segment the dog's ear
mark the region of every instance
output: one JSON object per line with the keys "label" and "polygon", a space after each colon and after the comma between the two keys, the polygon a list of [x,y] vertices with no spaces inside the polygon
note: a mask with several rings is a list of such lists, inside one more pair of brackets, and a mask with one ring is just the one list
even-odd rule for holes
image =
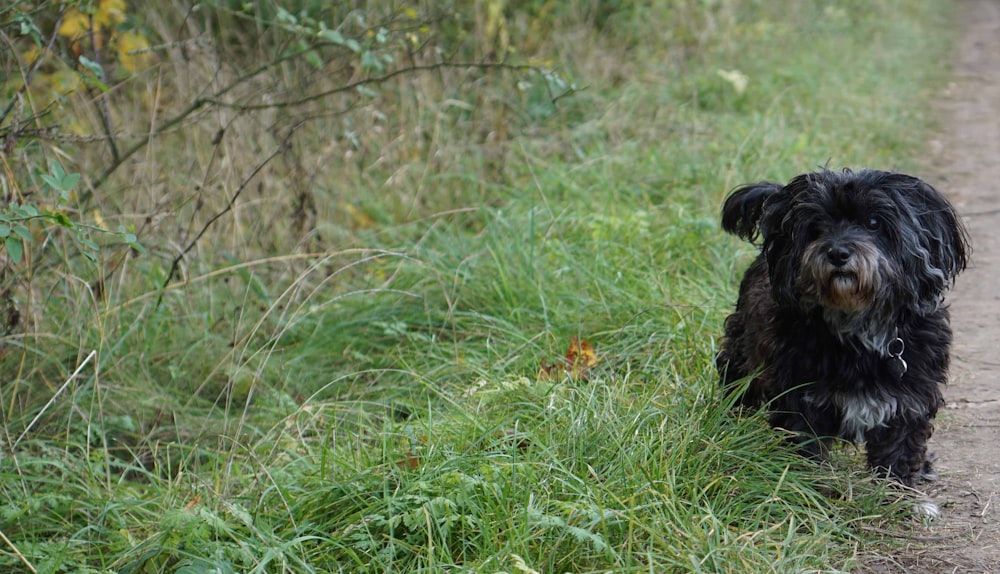
{"label": "dog's ear", "polygon": [[755,243],[758,237],[762,238],[762,250],[768,265],[772,292],[776,301],[783,304],[793,304],[795,295],[794,285],[798,264],[790,245],[792,239],[782,228],[794,191],[793,184],[802,184],[800,176],[787,186],[770,182],[763,182],[740,187],[733,191],[726,200],[722,212],[722,228],[728,232]]}
{"label": "dog's ear", "polygon": [[897,173],[885,174],[878,185],[897,198],[899,217],[903,218],[904,225],[900,225],[896,231],[896,238],[902,251],[913,255],[905,260],[904,276],[911,281],[911,292],[917,294],[916,307],[919,312],[936,309],[940,303],[944,293],[953,283],[956,276],[966,267],[971,251],[968,235],[955,209],[942,194],[929,184],[915,177]]}
{"label": "dog's ear", "polygon": [[916,217],[921,227],[925,230],[926,244],[925,248],[929,251],[931,259],[930,264],[944,273],[949,284],[965,268],[971,255],[971,245],[966,230],[953,206],[932,186],[921,180],[916,179],[916,191],[911,199]]}
{"label": "dog's ear", "polygon": [[722,226],[725,231],[751,242],[755,242],[761,231],[760,221],[764,210],[765,201],[779,192],[784,187],[780,184],[769,182],[761,182],[740,187],[732,191],[725,201],[722,210]]}

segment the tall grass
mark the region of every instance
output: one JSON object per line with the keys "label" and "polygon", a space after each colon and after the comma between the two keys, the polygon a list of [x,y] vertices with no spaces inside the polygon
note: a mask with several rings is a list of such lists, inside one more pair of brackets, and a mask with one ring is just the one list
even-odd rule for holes
{"label": "tall grass", "polygon": [[[81,200],[81,217],[134,225],[148,255],[134,256],[113,244],[94,262],[69,254],[27,274],[20,287],[31,328],[4,337],[2,404],[5,452],[0,464],[0,567],[6,571],[71,572],[565,572],[574,571],[743,572],[846,571],[872,542],[871,526],[906,520],[902,496],[871,481],[849,449],[827,466],[800,460],[756,417],[734,420],[716,389],[711,356],[750,249],[722,236],[715,216],[724,193],[738,183],[767,178],[782,180],[820,165],[919,170],[919,151],[930,124],[926,111],[947,45],[947,7],[928,0],[869,2],[704,2],[584,3],[522,2],[501,13],[514,56],[543,62],[576,90],[553,103],[547,78],[532,72],[456,70],[411,74],[347,105],[332,98],[289,110],[209,108],[161,135]],[[234,13],[219,10],[219,31],[206,19],[200,42],[163,54],[157,67],[124,83],[116,96],[115,125],[139,138],[154,116],[177,113],[190,93],[219,87],[255,60],[247,29],[227,22]],[[291,63],[264,74],[233,97],[243,103],[343,81],[342,76]],[[64,144],[64,153],[93,183],[109,159],[101,144]],[[174,42],[182,6],[167,3],[141,14],[149,31]],[[594,346],[599,363],[577,372],[542,368],[560,361],[574,337]],[[99,131],[91,102],[69,97],[59,110],[77,129]],[[482,32],[490,25],[489,3],[453,6],[457,25]],[[497,48],[472,32],[456,37],[472,58]],[[279,147],[281,152],[217,219],[251,171]],[[93,349],[97,356],[72,381],[70,375]],[[173,279],[169,263],[190,244]],[[294,125],[291,148],[279,146]]]}

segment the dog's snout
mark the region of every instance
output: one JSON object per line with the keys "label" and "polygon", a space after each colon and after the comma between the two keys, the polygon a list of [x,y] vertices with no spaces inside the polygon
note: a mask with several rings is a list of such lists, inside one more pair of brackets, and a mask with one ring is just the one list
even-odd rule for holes
{"label": "dog's snout", "polygon": [[831,246],[827,251],[827,258],[831,264],[837,267],[843,266],[850,260],[852,253],[851,249],[843,245]]}

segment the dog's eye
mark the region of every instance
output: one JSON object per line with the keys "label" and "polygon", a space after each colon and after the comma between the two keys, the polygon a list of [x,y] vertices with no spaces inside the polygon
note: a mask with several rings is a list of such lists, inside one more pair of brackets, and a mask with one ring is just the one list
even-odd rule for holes
{"label": "dog's eye", "polygon": [[879,219],[875,217],[871,217],[866,220],[865,225],[866,229],[871,230],[869,231],[874,231],[880,228],[881,223]]}

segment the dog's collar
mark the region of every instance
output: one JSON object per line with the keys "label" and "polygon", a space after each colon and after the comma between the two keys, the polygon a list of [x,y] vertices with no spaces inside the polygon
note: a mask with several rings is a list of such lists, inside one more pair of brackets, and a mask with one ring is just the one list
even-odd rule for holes
{"label": "dog's collar", "polygon": [[890,360],[889,365],[890,370],[899,381],[906,372],[908,368],[907,362],[903,359],[902,355],[905,350],[905,343],[898,335],[898,328],[895,333],[895,338],[887,343],[885,349],[885,353]]}

